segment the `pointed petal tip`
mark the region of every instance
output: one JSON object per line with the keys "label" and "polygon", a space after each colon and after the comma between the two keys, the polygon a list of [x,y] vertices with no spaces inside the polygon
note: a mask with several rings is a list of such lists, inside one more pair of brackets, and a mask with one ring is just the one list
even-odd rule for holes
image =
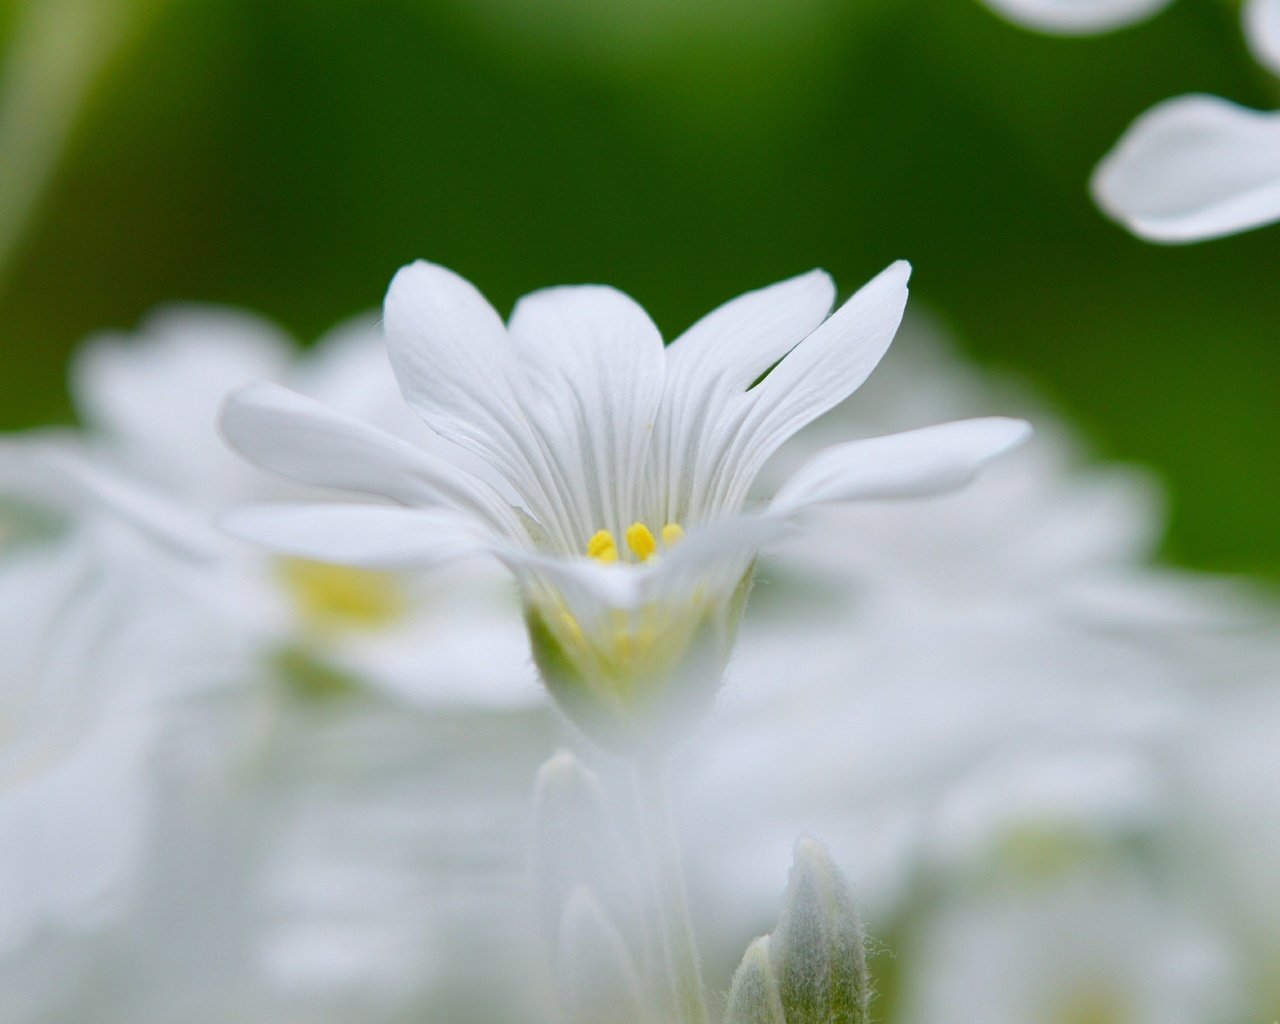
{"label": "pointed petal tip", "polygon": [[1034,435],[1034,428],[1030,422],[1023,419],[1011,417],[990,417],[985,421],[991,424],[994,444],[998,446],[997,450],[992,454],[999,454],[1013,449],[1027,442]]}

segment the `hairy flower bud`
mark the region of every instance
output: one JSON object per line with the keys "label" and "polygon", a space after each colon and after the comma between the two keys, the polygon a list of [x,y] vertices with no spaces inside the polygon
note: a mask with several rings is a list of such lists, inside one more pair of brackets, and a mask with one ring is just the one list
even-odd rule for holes
{"label": "hairy flower bud", "polygon": [[777,928],[772,935],[753,941],[734,977],[726,1024],[867,1024],[870,985],[865,956],[865,935],[848,885],[820,842],[806,838],[798,842]]}

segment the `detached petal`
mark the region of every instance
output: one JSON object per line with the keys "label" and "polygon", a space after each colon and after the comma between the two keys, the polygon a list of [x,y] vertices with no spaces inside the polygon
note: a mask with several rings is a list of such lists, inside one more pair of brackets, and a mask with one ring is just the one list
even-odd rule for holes
{"label": "detached petal", "polygon": [[374,569],[425,568],[492,551],[493,542],[453,512],[357,504],[254,505],[228,513],[220,522],[228,533],[287,555],[318,561]]}
{"label": "detached petal", "polygon": [[768,509],[773,516],[789,517],[817,505],[873,499],[913,498],[943,493],[964,486],[986,462],[1022,443],[1030,436],[1031,428],[1025,421],[994,417],[959,421],[881,437],[854,441],[827,448],[804,465],[779,491]]}
{"label": "detached petal", "polygon": [[1233,234],[1280,220],[1280,115],[1252,111],[1216,97],[1193,95],[1168,100],[1139,117],[1096,169],[1091,186],[1097,202],[1108,214],[1145,239],[1166,243],[1191,242]]}
{"label": "detached petal", "polygon": [[519,527],[509,506],[486,484],[443,459],[321,403],[274,384],[260,383],[241,388],[227,400],[220,424],[227,443],[261,468],[309,485],[384,497],[408,506],[445,506],[472,515],[496,531],[518,536]]}
{"label": "detached petal", "polygon": [[557,503],[558,519],[573,523],[573,534],[563,538],[569,552],[578,553],[596,530],[607,529],[620,536],[631,521],[641,493],[655,418],[664,389],[665,356],[661,335],[645,311],[627,295],[604,286],[553,287],[526,295],[517,303],[508,326],[525,378],[518,396],[544,446],[546,459],[556,475],[559,494],[578,497],[571,506],[563,497]]}
{"label": "detached petal", "polygon": [[1273,74],[1280,75],[1280,0],[1246,0],[1242,13],[1243,27],[1246,39],[1255,58]]}
{"label": "detached petal", "polygon": [[1007,19],[1028,28],[1042,32],[1072,35],[1080,35],[1104,32],[1138,22],[1153,15],[1167,6],[1170,0],[984,0],[989,7]]}

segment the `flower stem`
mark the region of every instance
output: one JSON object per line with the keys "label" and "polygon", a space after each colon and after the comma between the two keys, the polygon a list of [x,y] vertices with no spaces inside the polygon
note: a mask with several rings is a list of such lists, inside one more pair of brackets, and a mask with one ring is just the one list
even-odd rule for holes
{"label": "flower stem", "polygon": [[671,990],[680,1024],[708,1024],[709,1020],[699,957],[689,911],[680,850],[674,822],[670,763],[665,759],[652,762],[640,762],[636,764],[635,778],[656,906],[662,931],[662,943]]}

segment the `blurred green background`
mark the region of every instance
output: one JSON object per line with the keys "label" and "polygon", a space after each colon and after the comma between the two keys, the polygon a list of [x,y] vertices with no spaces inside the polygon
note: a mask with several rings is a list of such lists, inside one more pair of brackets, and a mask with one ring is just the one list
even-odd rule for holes
{"label": "blurred green background", "polygon": [[848,291],[899,255],[915,262],[914,303],[941,315],[975,359],[1025,375],[1079,424],[1099,454],[1154,466],[1171,490],[1170,557],[1186,564],[1280,579],[1280,459],[1280,228],[1189,248],[1159,248],[1135,240],[1098,214],[1085,191],[1089,170],[1135,115],[1166,95],[1207,90],[1256,107],[1280,106],[1280,92],[1247,59],[1232,6],[1219,0],[1181,0],[1155,21],[1111,36],[1076,40],[1039,37],[1002,22],[975,0],[200,0],[11,0],[3,6],[5,109],[0,198],[25,211],[40,179],[39,201],[11,234],[0,284],[3,427],[68,420],[64,361],[81,337],[101,327],[132,327],[151,306],[173,299],[227,302],[260,310],[306,340],[351,313],[376,306],[395,267],[423,255],[468,275],[504,310],[519,293],[544,284],[605,280],[638,297],[669,337],[725,297],[820,264]]}

